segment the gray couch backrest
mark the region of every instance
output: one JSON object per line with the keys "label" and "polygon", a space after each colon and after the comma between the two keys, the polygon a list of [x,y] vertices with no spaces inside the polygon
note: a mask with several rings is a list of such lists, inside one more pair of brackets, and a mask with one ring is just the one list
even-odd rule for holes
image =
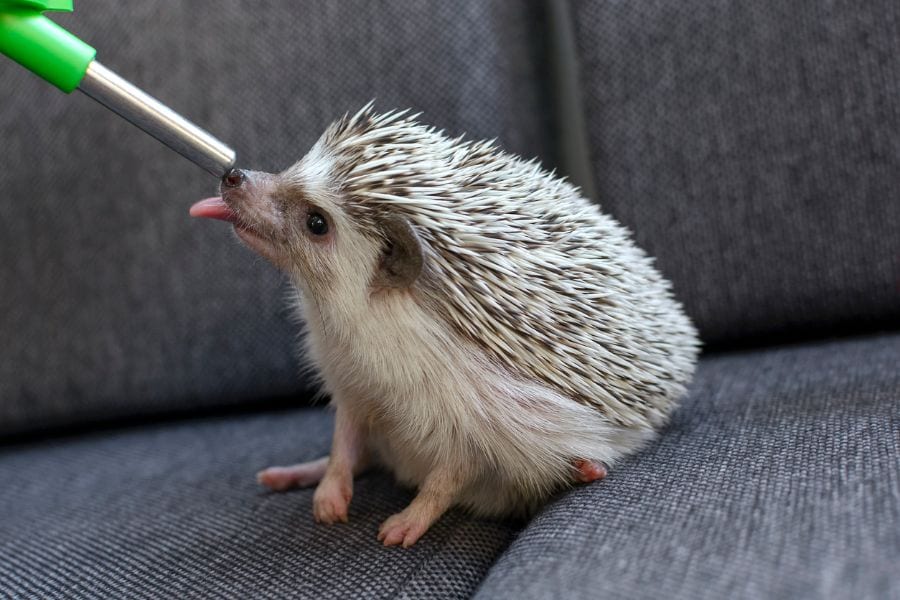
{"label": "gray couch backrest", "polygon": [[860,2],[800,2],[723,0],[643,0],[627,2],[579,0],[572,5],[591,158],[599,203],[634,230],[637,238],[671,279],[706,341],[715,343],[800,332],[826,335],[833,329],[897,322],[900,312],[900,4],[895,0]]}
{"label": "gray couch backrest", "polygon": [[[297,327],[289,321],[284,283],[273,269],[238,245],[226,224],[191,221],[186,212],[191,202],[214,193],[219,182],[77,92],[68,98],[4,58],[0,62],[0,258],[0,434],[85,420],[154,413],[305,393],[295,363]],[[111,0],[78,3],[75,14],[52,17],[95,46],[102,62],[236,147],[241,166],[278,171],[301,157],[330,121],[374,98],[378,109],[405,107],[424,112],[423,118],[453,133],[500,139],[509,150],[546,159],[548,122],[540,49],[533,46],[541,8],[538,2],[511,3],[301,2],[286,0],[250,7],[245,3],[190,0],[122,4]]]}
{"label": "gray couch backrest", "polygon": [[[555,147],[564,148],[562,170],[593,174],[592,187],[603,207],[627,224],[669,277],[707,342],[726,343],[750,337],[890,321],[900,316],[900,15],[894,0],[853,3],[718,2],[711,0],[460,2],[269,2],[263,8],[204,0],[134,3],[125,11],[113,0],[96,0],[56,19],[95,45],[103,62],[235,146],[244,166],[277,171],[300,157],[330,121],[375,97],[379,108],[410,107],[450,133],[497,139],[507,149],[555,166]],[[225,224],[191,221],[185,212],[192,201],[215,192],[217,181],[81,95],[64,96],[5,59],[0,62],[0,191],[0,434],[73,422],[303,395],[306,389],[295,368],[296,325],[290,324],[284,283],[273,269],[237,245]],[[550,41],[569,25],[578,62],[571,95],[560,93],[566,79],[548,67]],[[575,168],[578,128],[552,122],[563,99],[581,99],[588,170]]]}

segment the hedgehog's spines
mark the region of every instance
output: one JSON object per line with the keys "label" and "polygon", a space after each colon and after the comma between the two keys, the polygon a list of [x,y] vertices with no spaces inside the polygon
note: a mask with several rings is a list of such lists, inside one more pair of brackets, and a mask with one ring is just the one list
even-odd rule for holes
{"label": "hedgehog's spines", "polygon": [[367,226],[393,214],[408,219],[429,249],[431,277],[422,283],[433,303],[442,305],[433,315],[512,372],[548,385],[573,399],[600,409],[613,421],[627,427],[652,427],[663,420],[690,378],[697,350],[695,331],[647,255],[635,246],[627,229],[605,215],[566,180],[542,169],[538,159],[524,160],[500,151],[495,140],[470,141],[418,124],[408,110],[375,115],[371,102],[344,123],[343,119],[323,138],[328,152],[334,156],[348,215]]}

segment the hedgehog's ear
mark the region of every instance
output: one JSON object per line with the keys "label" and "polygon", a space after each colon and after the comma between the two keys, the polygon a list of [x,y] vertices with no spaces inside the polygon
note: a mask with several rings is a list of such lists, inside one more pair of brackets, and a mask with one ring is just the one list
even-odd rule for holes
{"label": "hedgehog's ear", "polygon": [[381,259],[372,282],[373,287],[381,287],[404,288],[411,286],[419,276],[422,270],[424,256],[422,243],[409,222],[405,219],[398,217],[392,217],[381,224],[386,241],[382,251]]}

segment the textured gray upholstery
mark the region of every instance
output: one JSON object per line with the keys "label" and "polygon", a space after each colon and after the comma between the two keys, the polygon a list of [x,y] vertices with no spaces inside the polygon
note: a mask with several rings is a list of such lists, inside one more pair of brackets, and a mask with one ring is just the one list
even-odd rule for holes
{"label": "textured gray upholstery", "polygon": [[882,599],[900,597],[900,399],[900,334],[731,354],[703,359],[691,394],[657,443],[611,472],[607,480],[576,491],[549,505],[521,534],[491,571],[477,597],[486,599],[575,598],[635,599],[652,598],[722,598],[795,599],[810,598]]}
{"label": "textured gray upholstery", "polygon": [[[0,61],[0,191],[0,433],[85,420],[216,405],[303,392],[296,371],[293,343],[297,328],[288,322],[284,287],[275,271],[236,244],[227,225],[189,220],[189,203],[215,192],[217,181],[79,93],[68,98],[3,57]],[[540,46],[533,45],[539,2],[484,3],[479,0],[439,4],[353,1],[339,4],[282,0],[251,8],[242,3],[189,0],[123,6],[111,0],[81,3],[74,14],[52,17],[98,47],[100,60],[236,147],[241,165],[274,171],[299,159],[331,120],[375,97],[379,108],[412,107],[430,122],[452,132],[499,139],[508,149],[530,156],[545,154],[547,126]]]}
{"label": "textured gray upholstery", "polygon": [[331,418],[321,409],[155,425],[0,449],[0,597],[64,598],[390,598],[468,598],[515,531],[514,524],[473,520],[457,512],[446,515],[413,549],[385,548],[375,539],[380,522],[406,505],[412,496],[394,485],[388,475],[372,473],[357,481],[348,525],[315,525],[311,512],[312,489],[280,494],[263,491],[252,477],[260,467],[316,458],[328,452]]}
{"label": "textured gray upholstery", "polygon": [[[895,335],[726,355],[703,360],[691,394],[660,441],[612,471],[607,480],[569,493],[552,502],[521,534],[493,568],[480,590],[480,598],[831,598],[878,599],[898,596],[896,566],[900,559],[900,337]],[[379,522],[411,498],[379,473],[358,480],[348,526],[315,526],[310,515],[311,490],[272,495],[257,488],[251,474],[266,465],[314,458],[327,451],[330,417],[315,408],[297,412],[151,426],[3,448],[0,457],[0,593],[94,597],[179,597],[414,597],[467,597],[512,537],[517,524],[477,521],[455,512],[447,516],[410,551],[380,548],[374,536]]]}
{"label": "textured gray upholstery", "polygon": [[747,337],[798,332],[817,334],[831,326],[851,327],[900,319],[900,93],[900,4],[896,0],[813,2],[691,0],[577,1],[573,7],[597,194],[602,206],[634,230],[637,238],[671,279],[707,342],[733,342]]}

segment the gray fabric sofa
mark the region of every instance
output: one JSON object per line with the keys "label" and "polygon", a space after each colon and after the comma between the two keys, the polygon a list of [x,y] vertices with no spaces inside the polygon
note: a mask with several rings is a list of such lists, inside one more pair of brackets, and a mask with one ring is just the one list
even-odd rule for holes
{"label": "gray fabric sofa", "polygon": [[348,525],[322,527],[311,520],[311,489],[273,495],[257,487],[252,475],[261,467],[319,457],[329,448],[331,417],[296,368],[296,337],[281,276],[236,244],[228,228],[187,218],[189,203],[215,191],[216,181],[82,96],[65,97],[4,59],[0,67],[0,597],[25,598],[843,598],[900,598],[900,54],[900,6],[893,0],[860,3],[715,0],[377,2],[270,2],[263,5],[205,0],[130,3],[96,0],[56,19],[98,47],[102,61],[236,146],[242,165],[276,171],[300,157],[330,120],[375,98],[377,108],[410,107],[449,132],[490,139],[567,174],[631,230],[670,278],[707,346],[690,393],[658,441],[611,472],[606,480],[559,495],[529,522],[479,520],[451,511],[412,549],[382,548],[375,538],[378,524],[412,497],[381,472],[359,478]]}

